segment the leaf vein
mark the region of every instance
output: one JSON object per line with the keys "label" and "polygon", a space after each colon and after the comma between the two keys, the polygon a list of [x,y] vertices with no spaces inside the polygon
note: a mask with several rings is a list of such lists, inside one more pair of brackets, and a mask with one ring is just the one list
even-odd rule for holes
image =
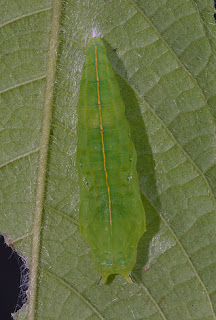
{"label": "leaf vein", "polygon": [[177,55],[160,32],[143,10],[140,9],[138,5],[133,1],[135,0],[129,0],[140,13],[142,15],[143,15],[146,20],[149,24],[154,30],[158,36],[163,42],[164,44],[168,49],[171,53],[175,59],[183,69],[189,76],[194,83],[197,88],[200,92],[200,93],[206,104],[215,123],[215,119],[213,115],[211,107],[209,105],[206,97],[203,90],[196,79],[190,71],[183,63],[179,57]]}
{"label": "leaf vein", "polygon": [[142,191],[140,191],[143,196],[148,200],[151,205],[155,210],[161,219],[167,227],[174,238],[176,242],[180,248],[182,252],[186,258],[190,266],[201,285],[207,297],[210,307],[210,309],[214,319],[216,319],[215,313],[213,307],[209,292],[208,293],[207,289],[204,284],[192,261],[189,256],[181,242],[176,235],[174,231],[166,220],[160,212],[159,210],[154,204],[150,198]]}
{"label": "leaf vein", "polygon": [[2,168],[18,160],[26,157],[35,153],[39,151],[39,148],[38,148],[34,150],[33,150],[18,156],[5,162],[1,164],[0,163],[0,168]]}
{"label": "leaf vein", "polygon": [[53,210],[56,214],[60,215],[65,218],[69,220],[77,226],[79,225],[78,221],[74,218],[63,212],[59,210],[58,210],[52,206],[45,204],[44,207],[45,208]]}
{"label": "leaf vein", "polygon": [[8,88],[6,88],[0,91],[0,94],[7,92],[14,89],[18,87],[24,86],[24,85],[32,83],[46,78],[46,75],[43,75],[39,76],[35,78],[25,81],[21,83],[16,84]]}
{"label": "leaf vein", "polygon": [[28,238],[28,237],[32,236],[32,232],[29,232],[25,234],[24,235],[17,238],[13,240],[10,240],[10,238],[7,242],[7,245],[11,245],[10,246],[15,244],[23,240],[24,239]]}
{"label": "leaf vein", "polygon": [[165,315],[159,305],[154,298],[145,285],[133,274],[133,277],[136,281],[146,293],[152,302],[155,306],[157,310],[161,316],[164,320],[168,320],[167,319]]}
{"label": "leaf vein", "polygon": [[47,8],[41,9],[36,11],[25,14],[5,22],[0,25],[0,28],[2,28],[12,23],[22,19],[28,17],[41,13],[49,11],[53,8],[49,7]]}
{"label": "leaf vein", "polygon": [[144,102],[146,106],[150,111],[152,113],[153,113],[156,118],[160,123],[169,135],[174,142],[181,150],[184,154],[186,158],[190,161],[192,165],[198,172],[204,180],[207,186],[210,191],[210,194],[212,198],[214,204],[215,210],[216,208],[216,200],[214,196],[212,188],[211,188],[207,179],[204,173],[197,165],[191,157],[185,150],[178,140],[177,139],[163,121],[158,115],[154,109],[151,106],[144,96],[142,96],[140,92],[132,85],[129,82],[126,78],[124,78],[125,82],[129,83],[128,84],[134,91]]}
{"label": "leaf vein", "polygon": [[92,304],[89,300],[85,297],[76,289],[70,284],[68,283],[63,279],[59,276],[47,270],[44,270],[45,272],[51,276],[56,279],[60,282],[71,291],[77,295],[93,312],[97,315],[99,319],[104,320],[106,319],[102,316],[102,315]]}
{"label": "leaf vein", "polygon": [[[129,83],[127,79],[123,78],[128,84],[128,85],[132,87],[135,93],[144,101],[146,106],[155,116],[161,124],[165,129],[172,139],[178,146],[184,154],[186,158],[190,161],[193,166],[198,172],[204,180],[210,192],[210,195],[213,201],[215,209],[216,207],[216,200],[213,194],[213,192],[205,175],[189,155],[180,144],[176,138],[162,120],[156,113],[155,111],[146,100],[140,93],[137,89],[136,89]],[[195,271],[200,282],[207,295],[210,306],[214,319],[216,319],[216,317],[211,300],[210,296],[200,277],[198,273],[193,265],[192,261],[190,260],[191,265],[193,266],[193,270]],[[147,197],[145,194],[143,194],[149,201],[155,209],[156,209],[152,202]],[[188,256],[188,259],[190,259],[185,250],[181,244],[183,250],[185,251],[185,255]],[[161,217],[161,219],[165,219],[164,218],[159,214]],[[174,236],[175,235],[176,238],[176,236],[173,231]]]}

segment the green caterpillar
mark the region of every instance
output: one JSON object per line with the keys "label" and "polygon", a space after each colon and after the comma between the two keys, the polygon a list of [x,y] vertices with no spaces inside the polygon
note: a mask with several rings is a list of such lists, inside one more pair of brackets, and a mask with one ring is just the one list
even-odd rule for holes
{"label": "green caterpillar", "polygon": [[79,222],[81,234],[90,243],[93,259],[96,266],[102,275],[102,284],[110,274],[121,274],[131,283],[130,273],[134,266],[136,259],[138,242],[145,230],[145,214],[139,191],[138,179],[136,169],[137,156],[131,137],[129,125],[125,116],[125,108],[112,67],[106,55],[105,48],[100,38],[91,38],[88,45],[86,59],[83,68],[78,106],[78,124],[77,165],[79,173],[80,187],[80,203]]}

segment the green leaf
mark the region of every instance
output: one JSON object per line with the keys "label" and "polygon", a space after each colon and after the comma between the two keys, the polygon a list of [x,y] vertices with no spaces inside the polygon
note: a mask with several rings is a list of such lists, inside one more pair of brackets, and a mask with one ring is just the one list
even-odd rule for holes
{"label": "green leaf", "polygon": [[[216,31],[213,0],[122,0],[110,1],[96,0],[82,1],[14,0],[9,1],[1,0],[0,23],[1,52],[0,65],[1,69],[0,90],[1,94],[0,179],[1,232],[9,238],[28,261],[31,271],[29,301],[17,319],[78,319],[82,320],[105,319],[185,320],[216,320],[216,279],[215,275],[216,257],[216,146],[215,133],[216,103]],[[120,276],[110,277],[107,285],[97,286],[100,275],[93,264],[89,247],[80,235],[78,226],[79,202],[78,177],[75,165],[76,145],[77,104],[82,67],[85,57],[87,43],[92,34],[93,27],[103,37],[109,58],[115,71],[126,107],[126,111],[138,157],[137,167],[142,198],[147,216],[147,231],[139,242],[137,263],[133,272],[136,284],[129,284]]]}

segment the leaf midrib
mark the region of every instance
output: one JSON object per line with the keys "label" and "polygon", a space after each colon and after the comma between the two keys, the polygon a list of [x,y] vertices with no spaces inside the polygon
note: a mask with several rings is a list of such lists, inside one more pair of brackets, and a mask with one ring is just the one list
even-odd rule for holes
{"label": "leaf midrib", "polygon": [[46,86],[44,99],[43,120],[40,147],[40,152],[37,183],[36,196],[36,203],[33,224],[32,254],[29,286],[30,290],[28,317],[29,320],[34,320],[36,314],[35,305],[36,307],[37,290],[38,280],[39,258],[41,243],[41,226],[42,220],[45,191],[46,175],[48,151],[49,145],[50,131],[52,116],[53,91],[54,87],[57,54],[61,8],[61,0],[53,0],[53,6],[51,27],[50,36],[50,42],[48,56]]}

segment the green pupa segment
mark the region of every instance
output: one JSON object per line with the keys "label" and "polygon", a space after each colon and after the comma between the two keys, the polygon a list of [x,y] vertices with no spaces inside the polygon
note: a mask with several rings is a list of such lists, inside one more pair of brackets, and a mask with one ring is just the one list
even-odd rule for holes
{"label": "green pupa segment", "polygon": [[80,184],[80,201],[79,222],[81,234],[90,245],[94,262],[102,277],[101,283],[104,283],[110,274],[121,274],[131,283],[130,274],[136,261],[137,245],[140,238],[145,231],[145,214],[139,190],[139,184],[136,169],[137,156],[131,137],[129,125],[125,116],[125,108],[111,64],[107,57],[105,48],[100,38],[91,38],[88,45],[86,59],[83,68],[78,106],[78,127],[77,162]]}

